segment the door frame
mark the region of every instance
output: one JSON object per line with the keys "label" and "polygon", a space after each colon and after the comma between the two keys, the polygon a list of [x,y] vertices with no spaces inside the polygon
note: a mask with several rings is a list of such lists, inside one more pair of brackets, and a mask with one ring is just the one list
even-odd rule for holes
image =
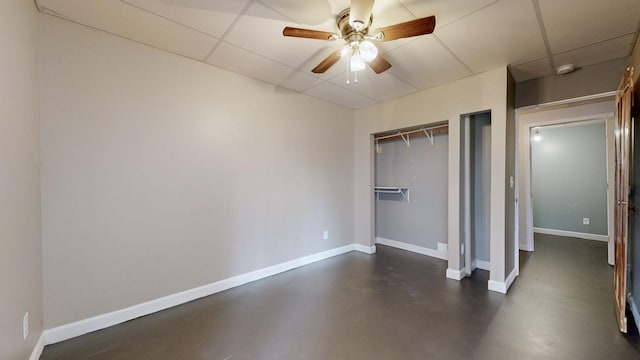
{"label": "door frame", "polygon": [[[613,122],[615,103],[611,93],[603,94],[601,101],[593,104],[580,104],[567,108],[566,105],[560,108],[544,107],[540,109],[535,109],[526,113],[528,117],[534,114],[542,115],[547,112],[546,116],[541,116],[537,119],[531,119],[523,122],[522,115],[522,109],[518,110],[517,118],[518,124],[518,163],[520,180],[518,184],[519,219],[518,220],[519,228],[517,236],[520,250],[529,251],[534,251],[533,230],[533,207],[531,195],[531,130],[537,127],[601,119],[606,119],[607,127],[607,185],[607,198],[608,204],[607,208],[609,263],[613,264],[613,238],[612,234],[613,222],[613,213],[610,213],[609,204],[614,197],[613,176],[613,169],[610,165],[610,157],[612,153],[610,141],[610,134],[611,130],[609,124]],[[583,115],[571,116],[571,107],[576,113],[584,110]],[[610,104],[609,111],[603,111],[603,106]],[[558,109],[558,117],[550,113]],[[567,116],[561,115],[565,109]],[[571,104],[577,101],[567,101]],[[583,105],[585,109],[578,109]],[[593,105],[593,109],[588,107]]]}

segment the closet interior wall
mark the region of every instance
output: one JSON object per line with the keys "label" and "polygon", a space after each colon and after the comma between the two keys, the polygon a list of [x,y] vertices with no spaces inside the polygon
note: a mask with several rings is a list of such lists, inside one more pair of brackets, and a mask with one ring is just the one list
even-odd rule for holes
{"label": "closet interior wall", "polygon": [[470,142],[470,185],[471,237],[472,245],[471,250],[472,268],[478,268],[489,270],[490,252],[490,216],[491,172],[491,118],[490,113],[482,113],[469,116]]}
{"label": "closet interior wall", "polygon": [[375,186],[406,188],[406,193],[377,193],[375,207],[375,234],[377,243],[389,244],[446,259],[447,228],[448,148],[448,135],[445,130],[433,133],[433,145],[429,138],[423,134],[414,134],[408,139],[409,145],[401,138],[377,142],[374,149],[375,157]]}

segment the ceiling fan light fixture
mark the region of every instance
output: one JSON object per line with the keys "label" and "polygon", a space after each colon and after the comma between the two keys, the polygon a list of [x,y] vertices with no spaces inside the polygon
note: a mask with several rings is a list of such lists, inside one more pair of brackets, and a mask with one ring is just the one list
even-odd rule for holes
{"label": "ceiling fan light fixture", "polygon": [[371,41],[365,40],[366,41],[362,41],[359,45],[360,54],[363,56],[365,61],[369,62],[376,58],[378,54],[378,50],[377,48]]}
{"label": "ceiling fan light fixture", "polygon": [[348,56],[351,52],[351,48],[350,46],[345,44],[341,49],[340,52],[340,57],[343,58]]}
{"label": "ceiling fan light fixture", "polygon": [[350,59],[350,70],[353,72],[364,70],[366,65],[366,61],[364,55],[360,54],[353,54]]}

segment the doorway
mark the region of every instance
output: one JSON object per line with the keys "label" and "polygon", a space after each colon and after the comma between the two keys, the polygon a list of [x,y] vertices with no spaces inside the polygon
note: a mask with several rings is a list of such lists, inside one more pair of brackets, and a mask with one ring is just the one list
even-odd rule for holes
{"label": "doorway", "polygon": [[463,136],[462,147],[463,167],[461,177],[464,183],[463,190],[463,225],[464,243],[462,250],[464,257],[464,267],[466,276],[470,276],[475,269],[490,270],[490,232],[491,188],[491,112],[472,114],[463,117]]}
{"label": "doorway", "polygon": [[591,120],[541,126],[531,128],[531,185],[533,216],[533,233],[570,237],[607,242],[609,238],[608,233],[606,133],[606,119]]}
{"label": "doorway", "polygon": [[[523,109],[518,110],[518,179],[518,241],[520,250],[529,251],[534,251],[534,216],[532,182],[532,146],[536,146],[533,138],[537,135],[543,136],[543,130],[569,126],[567,124],[587,124],[595,121],[605,124],[605,140],[606,184],[600,195],[606,197],[606,234],[602,230],[599,239],[608,241],[609,256],[608,263],[613,264],[613,239],[611,235],[613,228],[613,210],[611,206],[613,197],[613,140],[614,136],[613,123],[613,110],[615,106],[612,98],[604,98],[599,101],[593,102],[578,103],[541,108]],[[577,228],[588,229],[593,227],[591,217],[578,215],[579,209],[574,211],[572,220]],[[577,175],[566,178],[566,185],[581,180]],[[562,231],[551,235],[569,236],[576,237],[572,232],[566,233]],[[589,234],[589,230],[585,231],[575,231],[579,238],[584,233]],[[544,232],[545,228],[535,229]]]}

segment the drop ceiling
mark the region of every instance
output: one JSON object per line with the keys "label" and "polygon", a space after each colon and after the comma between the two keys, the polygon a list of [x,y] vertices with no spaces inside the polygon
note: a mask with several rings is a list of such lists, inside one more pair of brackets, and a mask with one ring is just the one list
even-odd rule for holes
{"label": "drop ceiling", "polygon": [[324,58],[340,47],[342,42],[283,37],[282,28],[289,26],[336,32],[335,19],[338,13],[349,6],[350,0],[35,0],[42,12],[234,72],[353,109],[358,109],[503,66],[508,64],[516,82],[553,74],[555,66],[570,63],[580,67],[629,56],[638,33],[640,21],[640,0],[376,0],[373,11],[373,29],[431,15],[436,15],[437,25],[434,34],[378,44],[381,52],[392,65],[390,70],[378,75],[368,68],[358,73],[359,83],[347,84],[346,60],[342,59],[324,74],[314,74],[310,71]]}

